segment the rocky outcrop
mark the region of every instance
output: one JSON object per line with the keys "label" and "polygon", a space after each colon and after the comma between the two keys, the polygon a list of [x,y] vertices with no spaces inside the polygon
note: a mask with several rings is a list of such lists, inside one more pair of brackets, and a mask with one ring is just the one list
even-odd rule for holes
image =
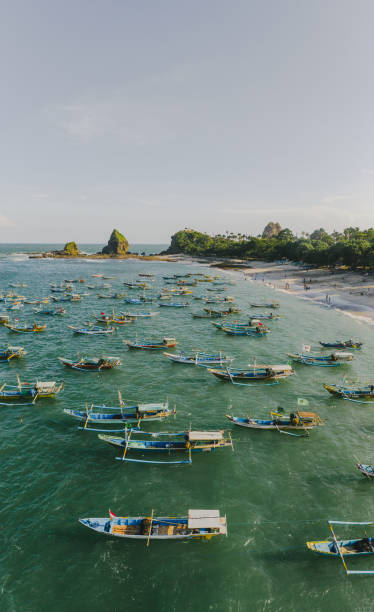
{"label": "rocky outcrop", "polygon": [[114,229],[111,235],[107,245],[102,250],[102,254],[111,255],[124,255],[128,252],[129,244],[127,240],[118,230]]}
{"label": "rocky outcrop", "polygon": [[76,242],[72,241],[65,244],[64,249],[60,252],[62,255],[73,256],[78,256],[79,254],[79,250],[77,245]]}

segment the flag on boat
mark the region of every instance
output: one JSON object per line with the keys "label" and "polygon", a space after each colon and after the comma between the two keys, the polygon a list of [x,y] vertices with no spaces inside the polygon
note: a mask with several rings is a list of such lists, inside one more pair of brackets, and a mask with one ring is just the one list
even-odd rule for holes
{"label": "flag on boat", "polygon": [[302,352],[310,352],[311,347],[309,346],[311,345],[305,345],[305,343],[302,347]]}
{"label": "flag on boat", "polygon": [[116,518],[114,517],[118,516],[109,509],[109,514],[110,518]]}
{"label": "flag on boat", "polygon": [[309,405],[309,401],[305,399],[301,398],[298,398],[297,403],[298,406],[305,406]]}

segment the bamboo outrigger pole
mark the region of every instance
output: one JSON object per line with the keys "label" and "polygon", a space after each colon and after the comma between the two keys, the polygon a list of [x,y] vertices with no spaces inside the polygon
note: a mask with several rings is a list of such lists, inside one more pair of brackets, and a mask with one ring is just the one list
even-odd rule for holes
{"label": "bamboo outrigger pole", "polygon": [[147,547],[149,546],[150,538],[151,534],[152,524],[154,512],[153,508],[152,511],[150,519],[149,531],[147,541]]}

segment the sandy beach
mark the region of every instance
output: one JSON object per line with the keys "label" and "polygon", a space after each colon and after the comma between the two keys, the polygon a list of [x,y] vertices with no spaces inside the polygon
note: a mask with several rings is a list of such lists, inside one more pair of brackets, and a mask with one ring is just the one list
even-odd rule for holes
{"label": "sandy beach", "polygon": [[374,277],[366,273],[355,272],[348,270],[329,270],[318,268],[306,270],[292,263],[270,263],[262,261],[253,261],[250,268],[241,271],[248,279],[262,283],[271,288],[294,295],[303,299],[307,299],[326,307],[339,310],[350,316],[363,320],[374,325]]}

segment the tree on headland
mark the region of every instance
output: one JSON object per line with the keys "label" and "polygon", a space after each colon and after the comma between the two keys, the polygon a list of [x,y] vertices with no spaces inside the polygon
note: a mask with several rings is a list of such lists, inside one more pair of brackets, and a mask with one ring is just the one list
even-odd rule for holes
{"label": "tree on headland", "polygon": [[262,238],[270,238],[278,235],[282,228],[281,227],[279,223],[269,222],[265,227],[262,234]]}
{"label": "tree on headland", "polygon": [[346,265],[352,267],[374,268],[374,229],[362,230],[358,228],[348,228],[341,233],[334,231],[330,234],[321,227],[310,234],[301,231],[301,237],[295,236],[289,228],[281,229],[276,228],[276,234],[273,233],[273,226],[278,224],[269,224],[265,228],[267,235],[253,236],[241,234],[233,234],[228,231],[224,234],[219,234],[212,236],[189,228],[178,232],[172,236],[171,244],[166,253],[184,253],[197,256],[228,257],[246,259],[259,259],[270,261],[285,259],[302,262],[313,265],[324,266]]}

